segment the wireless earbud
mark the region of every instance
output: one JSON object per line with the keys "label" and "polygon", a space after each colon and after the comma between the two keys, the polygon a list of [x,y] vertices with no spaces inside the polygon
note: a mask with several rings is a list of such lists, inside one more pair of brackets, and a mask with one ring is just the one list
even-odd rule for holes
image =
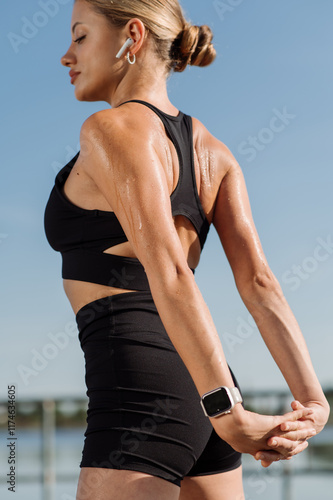
{"label": "wireless earbud", "polygon": [[131,47],[132,46],[134,42],[133,39],[129,38],[128,38],[118,53],[117,52],[116,58],[120,59],[122,55],[123,55],[127,48]]}

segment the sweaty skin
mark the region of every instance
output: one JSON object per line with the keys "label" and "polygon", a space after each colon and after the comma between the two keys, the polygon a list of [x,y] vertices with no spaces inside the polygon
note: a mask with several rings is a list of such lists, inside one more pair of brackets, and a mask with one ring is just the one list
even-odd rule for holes
{"label": "sweaty skin", "polygon": [[[63,64],[78,73],[75,83],[75,96],[82,101],[106,101],[114,108],[96,113],[86,120],[81,131],[81,152],[76,168],[66,181],[65,194],[73,203],[86,208],[114,211],[129,241],[111,251],[124,256],[136,256],[144,266],[155,304],[170,338],[188,369],[200,395],[221,385],[233,385],[219,338],[210,314],[189,268],[197,266],[200,255],[200,246],[195,231],[183,217],[173,221],[170,208],[170,196],[178,175],[178,167],[173,148],[166,154],[166,141],[159,141],[162,131],[153,114],[134,103],[118,106],[129,99],[140,99],[150,102],[168,114],[177,116],[178,110],[170,102],[167,95],[165,68],[153,48],[144,26],[140,20],[133,19],[120,29],[113,29],[103,16],[96,14],[86,2],[78,0],[73,7],[73,40],[67,53],[62,59]],[[307,447],[306,439],[322,429],[328,418],[328,405],[312,366],[306,346],[298,325],[266,260],[253,221],[243,176],[240,167],[226,146],[212,136],[198,120],[193,120],[196,176],[200,199],[208,220],[214,224],[233,272],[240,295],[257,323],[261,334],[299,404],[294,404],[292,413],[283,416],[267,417],[249,412],[237,404],[231,414],[210,421],[217,433],[239,451],[262,457],[264,465],[281,458],[289,458]],[[84,305],[101,297],[125,291],[86,283],[65,281],[64,287],[75,312]],[[118,61],[114,56],[129,36],[134,40],[130,53],[136,55],[137,63],[129,68],[125,57]],[[273,452],[270,437],[274,437],[278,443]]]}

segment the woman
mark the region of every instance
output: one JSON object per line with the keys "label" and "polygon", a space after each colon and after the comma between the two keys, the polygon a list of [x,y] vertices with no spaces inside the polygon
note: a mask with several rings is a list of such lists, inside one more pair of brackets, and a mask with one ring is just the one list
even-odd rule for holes
{"label": "woman", "polygon": [[[187,25],[177,0],[75,0],[72,19],[72,42],[61,63],[68,68],[77,99],[81,101],[107,101],[113,108],[93,114],[83,125],[81,132],[81,151],[58,175],[45,214],[46,233],[52,246],[62,253],[64,287],[77,318],[81,345],[85,355],[89,406],[77,500],[161,499],[202,500],[244,499],[241,475],[241,453],[250,453],[266,467],[276,460],[288,459],[306,448],[308,439],[322,429],[328,418],[328,405],[315,374],[300,330],[264,257],[252,219],[242,173],[230,151],[209,133],[200,122],[178,111],[167,98],[166,81],[170,71],[183,71],[188,64],[207,66],[215,57],[210,28]],[[197,267],[210,224],[214,224],[232,268],[240,295],[256,321],[262,335],[296,399],[289,414],[273,417],[250,413],[243,408],[236,381],[229,369],[211,316],[196,285],[192,271]]]}

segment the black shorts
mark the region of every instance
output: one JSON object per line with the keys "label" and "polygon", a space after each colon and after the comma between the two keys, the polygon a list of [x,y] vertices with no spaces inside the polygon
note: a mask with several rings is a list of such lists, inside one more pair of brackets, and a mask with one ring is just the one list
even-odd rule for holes
{"label": "black shorts", "polygon": [[212,474],[233,470],[241,465],[241,454],[235,451],[216,434],[209,420],[203,413],[198,392],[188,371],[169,338],[158,314],[150,292],[130,292],[101,299],[88,304],[79,311],[76,317],[78,325],[80,342],[85,355],[87,395],[89,399],[84,447],[80,467],[91,467],[138,471],[162,478],[179,486],[184,476],[196,476]]}

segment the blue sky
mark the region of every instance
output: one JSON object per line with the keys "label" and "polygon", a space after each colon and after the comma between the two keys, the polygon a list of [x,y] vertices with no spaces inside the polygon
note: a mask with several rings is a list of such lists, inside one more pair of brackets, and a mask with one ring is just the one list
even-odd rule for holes
{"label": "blue sky", "polygon": [[[332,166],[333,96],[332,32],[333,4],[330,0],[292,0],[213,1],[183,0],[185,11],[194,24],[208,24],[213,28],[218,58],[210,68],[191,68],[183,74],[173,76],[169,82],[170,98],[177,107],[201,120],[211,132],[229,147],[243,168],[256,224],[266,255],[301,326],[320,380],[325,387],[333,385],[331,358],[333,350],[332,317],[333,242],[332,219]],[[72,0],[15,0],[2,6],[1,26],[2,94],[1,146],[2,158],[2,180],[0,187],[1,343],[0,366],[1,396],[5,396],[7,384],[17,383],[19,397],[73,395],[84,396],[84,363],[73,323],[74,317],[63,291],[60,274],[61,257],[48,246],[43,232],[43,213],[56,173],[77,151],[80,127],[87,116],[108,106],[103,103],[80,103],[75,100],[67,72],[59,62],[69,43]],[[287,388],[237,293],[228,263],[216,235],[212,229],[197,274],[197,280],[217,326],[227,357],[244,389]]]}

